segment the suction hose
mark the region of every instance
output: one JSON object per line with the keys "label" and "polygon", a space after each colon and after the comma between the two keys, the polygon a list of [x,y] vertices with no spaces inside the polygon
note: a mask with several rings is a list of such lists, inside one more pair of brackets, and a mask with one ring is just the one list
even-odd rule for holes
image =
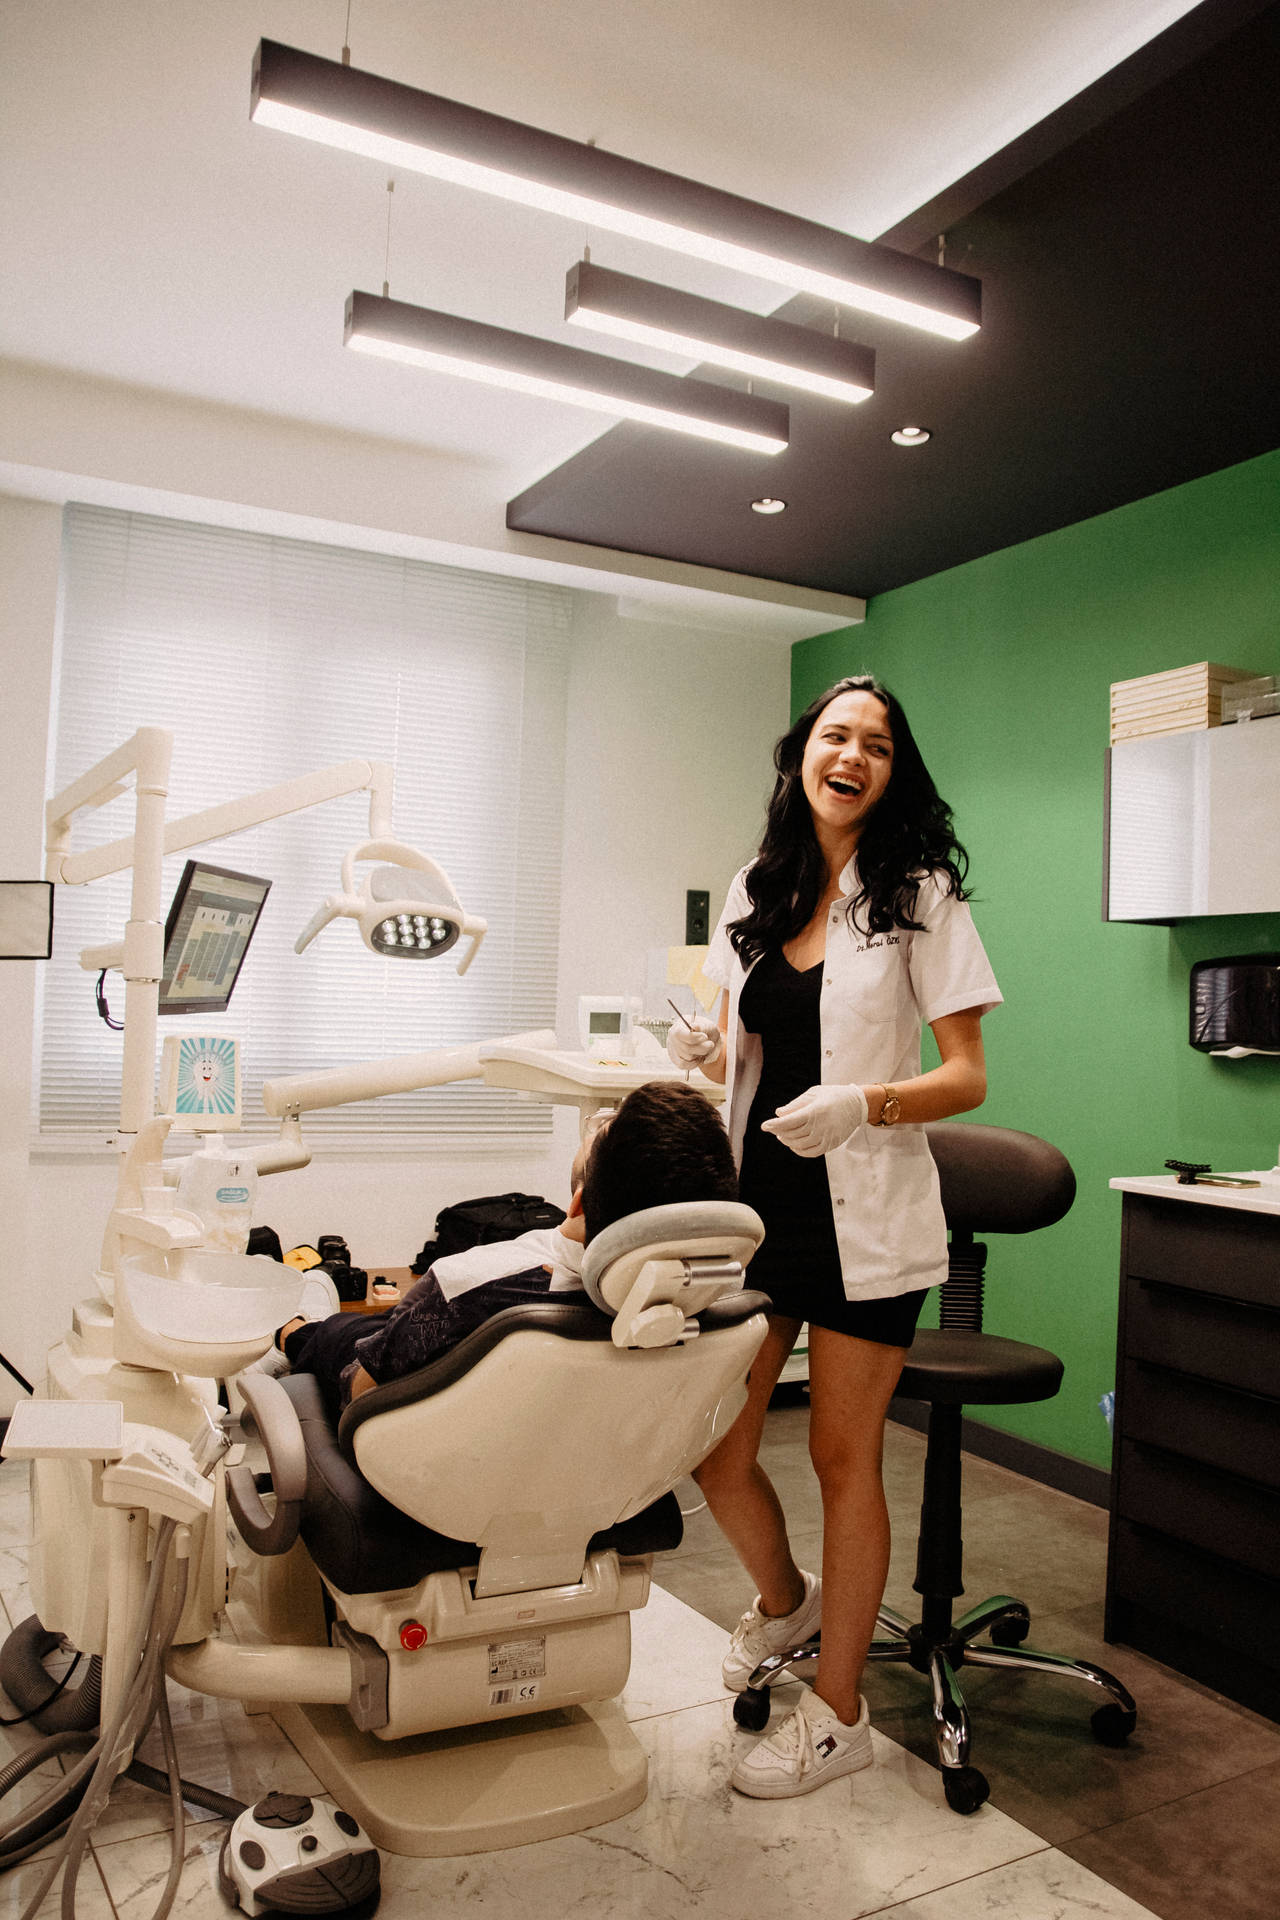
{"label": "suction hose", "polygon": [[63,1644],[60,1636],[45,1629],[34,1613],[16,1626],[0,1648],[0,1685],[21,1714],[45,1733],[80,1732],[96,1728],[100,1714],[101,1660],[94,1656],[80,1685],[71,1691],[51,1691],[51,1679],[43,1663],[46,1657]]}

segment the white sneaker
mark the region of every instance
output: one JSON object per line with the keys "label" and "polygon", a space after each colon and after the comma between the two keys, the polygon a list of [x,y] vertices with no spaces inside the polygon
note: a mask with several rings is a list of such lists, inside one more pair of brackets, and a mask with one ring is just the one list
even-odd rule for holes
{"label": "white sneaker", "polygon": [[724,1686],[734,1693],[741,1693],[747,1686],[751,1673],[771,1654],[802,1645],[818,1631],[821,1619],[821,1579],[803,1570],[804,1596],[799,1608],[784,1616],[766,1616],[761,1612],[759,1594],[734,1631],[722,1670]]}
{"label": "white sneaker", "polygon": [[316,1268],[306,1272],[302,1294],[295,1316],[310,1321],[323,1320],[341,1311],[342,1303],[335,1284],[329,1275]]}
{"label": "white sneaker", "polygon": [[290,1372],[290,1364],[284,1352],[273,1343],[263,1355],[243,1370],[257,1372],[272,1377],[280,1377]]}
{"label": "white sneaker", "polygon": [[776,1732],[759,1742],[736,1767],[730,1777],[731,1786],[748,1796],[770,1799],[797,1796],[814,1790],[830,1780],[871,1766],[873,1758],[866,1698],[860,1698],[858,1720],[851,1726],[844,1725],[817,1694],[807,1689],[799,1705],[780,1725]]}

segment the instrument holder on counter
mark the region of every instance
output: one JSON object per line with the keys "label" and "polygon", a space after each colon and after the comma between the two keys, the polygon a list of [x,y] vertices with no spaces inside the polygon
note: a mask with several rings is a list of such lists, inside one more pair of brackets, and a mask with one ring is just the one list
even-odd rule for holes
{"label": "instrument holder on counter", "polygon": [[1189,1163],[1174,1159],[1167,1159],[1164,1164],[1166,1168],[1177,1173],[1177,1183],[1183,1185],[1207,1185],[1237,1188],[1255,1188],[1261,1185],[1260,1180],[1235,1176],[1212,1175],[1210,1163]]}

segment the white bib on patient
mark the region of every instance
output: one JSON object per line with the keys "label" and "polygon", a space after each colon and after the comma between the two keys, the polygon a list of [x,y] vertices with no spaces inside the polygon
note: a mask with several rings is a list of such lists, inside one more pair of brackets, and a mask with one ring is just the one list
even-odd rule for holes
{"label": "white bib on patient", "polygon": [[554,1227],[529,1231],[516,1239],[477,1246],[434,1262],[431,1270],[446,1300],[452,1301],[476,1287],[545,1265],[552,1270],[550,1293],[581,1290],[582,1247]]}

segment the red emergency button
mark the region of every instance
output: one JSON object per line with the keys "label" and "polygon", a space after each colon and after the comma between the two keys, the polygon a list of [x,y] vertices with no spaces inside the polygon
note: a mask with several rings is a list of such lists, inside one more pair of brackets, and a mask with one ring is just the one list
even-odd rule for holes
{"label": "red emergency button", "polygon": [[410,1619],[402,1623],[399,1632],[399,1638],[402,1648],[407,1651],[415,1651],[421,1649],[428,1641],[428,1631],[418,1620]]}

